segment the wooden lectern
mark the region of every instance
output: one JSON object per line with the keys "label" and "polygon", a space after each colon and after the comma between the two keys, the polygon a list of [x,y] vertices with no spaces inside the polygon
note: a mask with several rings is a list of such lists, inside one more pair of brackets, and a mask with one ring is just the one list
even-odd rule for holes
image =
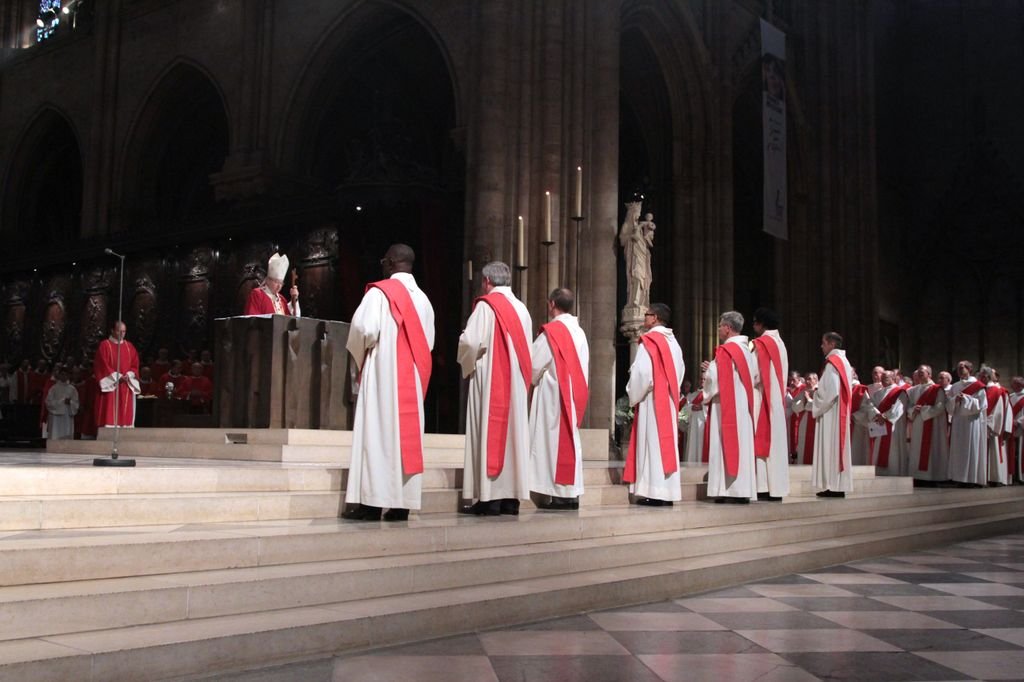
{"label": "wooden lectern", "polygon": [[351,397],[349,375],[349,357],[346,348],[349,324],[336,321],[272,315],[215,319],[215,372],[214,423],[221,427],[238,428],[351,429]]}

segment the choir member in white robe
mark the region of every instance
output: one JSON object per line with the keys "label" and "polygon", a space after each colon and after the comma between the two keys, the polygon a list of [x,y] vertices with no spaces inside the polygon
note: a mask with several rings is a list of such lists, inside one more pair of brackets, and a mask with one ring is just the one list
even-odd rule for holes
{"label": "choir member in white robe", "polygon": [[[467,405],[463,499],[479,501],[460,511],[481,515],[518,514],[520,500],[529,499],[530,478],[529,471],[530,438],[528,392],[532,371],[529,340],[532,336],[532,321],[526,306],[516,298],[510,287],[511,272],[507,263],[491,262],[481,270],[484,295],[475,305],[458,343],[458,360],[464,378],[469,378]],[[491,402],[492,388],[500,388],[495,382],[494,362],[503,362],[496,357],[498,348],[506,348],[504,361],[510,369],[509,385],[499,390],[506,391],[509,404],[504,451],[499,453],[501,435],[496,433],[492,440],[489,424],[493,415]],[[511,310],[504,339],[496,338],[496,309],[485,301],[498,296],[493,302],[504,310]]]}
{"label": "choir member in white robe", "polygon": [[[531,490],[544,498],[538,501],[538,507],[549,509],[578,509],[578,498],[584,494],[583,455],[578,423],[584,414],[576,408],[579,402],[585,410],[589,369],[589,348],[585,332],[580,326],[577,317],[571,314],[575,304],[575,296],[571,290],[559,287],[550,294],[548,304],[549,324],[561,324],[571,339],[571,349],[560,348],[561,337],[546,325],[532,344],[532,379],[534,388],[530,414],[531,452]],[[560,447],[572,447],[572,482],[558,483]],[[569,394],[564,404],[559,374],[568,385]],[[573,373],[578,371],[583,385],[578,386]],[[560,357],[555,357],[554,347],[558,347]],[[567,404],[570,413],[563,412]]]}
{"label": "choir member in white robe", "polygon": [[886,435],[879,435],[871,438],[871,463],[875,466],[877,475],[903,476],[907,474],[906,421],[907,402],[905,386],[897,383],[895,373],[888,370],[883,373],[881,388],[872,394],[871,400],[879,414],[875,419],[876,423],[886,428]]}
{"label": "choir member in white robe", "polygon": [[811,413],[816,421],[813,461],[811,475],[812,487],[818,490],[817,495],[821,497],[843,497],[852,490],[852,449],[850,439],[850,421],[849,412],[852,400],[852,369],[846,357],[842,338],[837,332],[829,332],[822,336],[821,348],[826,360],[825,368],[811,399]]}
{"label": "choir member in white robe", "polygon": [[[748,336],[742,335],[743,316],[735,311],[728,311],[719,318],[718,335],[722,344],[716,351],[716,360],[704,363],[704,401],[710,407],[705,427],[709,434],[709,459],[707,496],[723,502],[745,503],[757,498],[754,449],[754,418],[760,408],[760,396],[755,389],[760,380],[756,361],[750,352]],[[723,418],[727,410],[735,415],[735,427],[727,425],[733,420]],[[727,377],[722,371],[731,372]]]}
{"label": "choir member in white robe", "polygon": [[699,390],[686,394],[687,404],[685,408],[689,411],[689,417],[687,425],[687,435],[685,448],[684,462],[691,464],[700,464],[704,462],[703,454],[704,446],[704,433],[706,418],[706,411],[703,401],[703,391]]}
{"label": "choir member in white robe", "polygon": [[[778,332],[778,315],[765,307],[754,312],[753,329],[760,336],[753,341],[753,349],[760,375],[761,409],[768,419],[758,414],[755,423],[755,462],[757,493],[758,498],[777,502],[789,494],[789,439],[785,400],[787,393],[784,383],[789,374],[788,351]],[[759,442],[770,448],[764,457],[758,450]],[[767,429],[767,435],[762,435],[762,429]],[[773,351],[768,342],[778,350]],[[767,367],[770,371],[763,371]]]}
{"label": "choir member in white robe", "polygon": [[1014,482],[1021,483],[1024,479],[1022,475],[1022,465],[1024,465],[1024,377],[1016,376],[1011,379],[1011,391],[1009,398],[1011,414],[1012,434],[1008,444],[1008,448],[1012,478]]}
{"label": "choir member in white robe", "polygon": [[792,404],[792,408],[796,422],[796,458],[795,463],[799,465],[811,465],[813,461],[816,422],[810,412],[813,395],[819,381],[818,373],[810,372],[805,377],[803,386],[795,396]]}
{"label": "choir member in white robe", "polygon": [[[671,399],[669,380],[674,380],[677,394],[685,375],[685,367],[681,349],[670,328],[671,310],[666,304],[652,302],[644,318],[646,342],[642,337],[629,372],[627,395],[634,410],[633,432],[624,478],[636,503],[653,506],[669,505],[682,499],[681,484],[678,460],[678,402]],[[648,351],[648,346],[667,349],[671,365],[670,369],[662,354],[654,359]],[[654,390],[655,384],[660,385],[665,380],[665,395],[657,395]],[[659,430],[658,413],[663,414],[664,424]],[[656,376],[655,365],[663,366],[662,374]]]}
{"label": "choir member in white robe", "polygon": [[869,432],[869,426],[879,413],[869,397],[869,386],[858,382],[855,370],[854,377],[851,410],[852,425],[851,440],[853,465],[869,465],[871,461],[871,442]]}
{"label": "choir member in white robe", "polygon": [[941,386],[932,381],[932,368],[927,365],[921,365],[916,372],[920,382],[908,391],[908,396],[910,407],[907,418],[910,420],[911,440],[908,454],[910,473],[916,480],[934,483],[947,480],[948,470],[948,452],[946,412],[946,395]]}
{"label": "choir member in white robe", "polygon": [[[382,508],[388,508],[383,518],[388,521],[405,521],[410,511],[421,509],[422,469],[422,441],[424,426],[423,400],[430,374],[430,355],[435,339],[434,311],[426,295],[418,286],[412,273],[415,257],[413,250],[403,243],[390,246],[381,263],[385,281],[370,285],[352,318],[346,346],[358,370],[359,378],[345,503],[348,507],[341,516],[346,519],[373,521],[381,519]],[[403,394],[400,389],[405,382],[416,385],[414,394]],[[397,309],[402,320],[402,327],[397,322],[392,309]],[[403,424],[402,414],[412,423]],[[419,413],[416,421],[410,416]]]}
{"label": "choir member in white robe", "polygon": [[79,408],[79,401],[77,389],[69,382],[69,375],[66,368],[58,366],[56,374],[56,382],[47,393],[46,404],[48,413],[46,438],[53,440],[71,440],[74,436],[74,418]]}
{"label": "choir member in white robe", "polygon": [[988,484],[999,486],[1006,485],[1010,482],[1009,473],[1009,464],[1005,446],[1006,442],[1005,434],[1012,429],[1011,416],[1007,391],[1000,386],[996,380],[994,370],[984,366],[979,372],[979,380],[986,384],[986,394],[987,406],[986,415]]}
{"label": "choir member in white robe", "polygon": [[949,467],[948,478],[964,487],[980,487],[986,485],[988,480],[987,463],[987,402],[985,386],[972,375],[973,365],[968,361],[960,361],[956,367],[960,380],[950,386],[946,404],[947,413],[951,416],[949,444]]}

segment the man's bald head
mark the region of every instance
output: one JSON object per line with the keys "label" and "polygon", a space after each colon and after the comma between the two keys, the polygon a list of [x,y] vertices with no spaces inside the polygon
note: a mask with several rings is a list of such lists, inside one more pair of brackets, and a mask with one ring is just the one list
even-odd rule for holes
{"label": "man's bald head", "polygon": [[411,273],[415,260],[415,254],[412,248],[405,244],[398,243],[390,246],[381,262],[385,275],[389,276],[396,272]]}

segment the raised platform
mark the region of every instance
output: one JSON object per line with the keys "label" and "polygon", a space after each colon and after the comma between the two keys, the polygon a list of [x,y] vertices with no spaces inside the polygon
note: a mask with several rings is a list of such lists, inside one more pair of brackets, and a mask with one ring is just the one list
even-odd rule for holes
{"label": "raised platform", "polygon": [[[1018,529],[1024,516],[1024,488],[914,490],[909,479],[875,477],[871,467],[855,468],[855,493],[843,501],[795,495],[782,503],[720,505],[690,500],[667,509],[628,506],[618,463],[590,461],[585,468],[588,492],[578,513],[525,510],[517,517],[478,518],[454,515],[462,471],[450,465],[428,468],[424,498],[444,511],[427,509],[403,523],[354,523],[335,518],[343,498],[345,468],[327,465],[143,457],[135,469],[91,468],[91,455],[0,453],[0,572],[0,680],[159,680],[209,674],[677,596],[784,573]],[[685,494],[700,497],[705,467],[685,467],[682,486]],[[795,493],[807,489],[809,467],[791,468]]]}

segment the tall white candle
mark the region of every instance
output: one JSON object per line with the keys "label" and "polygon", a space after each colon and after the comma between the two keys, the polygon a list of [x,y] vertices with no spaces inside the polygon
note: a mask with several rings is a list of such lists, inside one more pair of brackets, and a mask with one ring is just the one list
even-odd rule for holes
{"label": "tall white candle", "polygon": [[522,216],[518,216],[517,225],[517,258],[516,267],[525,267],[526,262],[525,253],[525,234],[524,221]]}
{"label": "tall white candle", "polygon": [[578,166],[576,170],[575,204],[573,217],[582,217],[582,167]]}
{"label": "tall white candle", "polygon": [[552,227],[551,223],[552,217],[551,195],[550,191],[545,191],[545,207],[544,226],[543,241],[546,243],[552,242]]}
{"label": "tall white candle", "polygon": [[467,262],[467,278],[470,283],[473,279],[473,262],[470,258]]}

